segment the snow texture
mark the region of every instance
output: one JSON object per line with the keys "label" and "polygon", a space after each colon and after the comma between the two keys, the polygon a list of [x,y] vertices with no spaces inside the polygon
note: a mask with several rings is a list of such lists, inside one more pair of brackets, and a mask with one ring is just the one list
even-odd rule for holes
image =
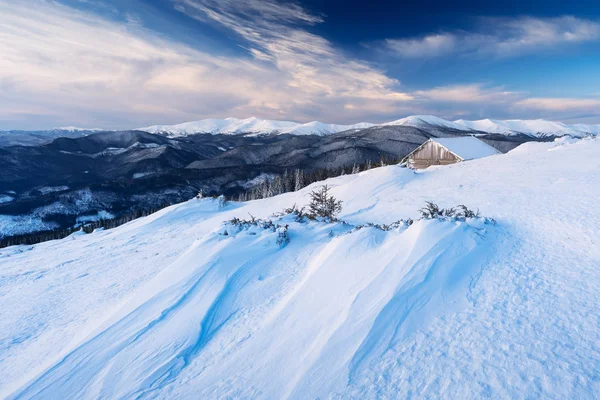
{"label": "snow texture", "polygon": [[[526,143],[510,153],[417,172],[394,165],[327,180],[334,196],[344,201],[343,223],[296,222],[290,216],[278,218],[276,223],[289,225],[290,242],[284,246],[277,243],[277,231],[255,228],[241,229],[224,222],[234,217],[268,218],[271,213],[296,204],[307,204],[313,185],[298,192],[246,203],[230,203],[221,209],[215,199],[190,200],[111,230],[75,234],[62,240],[0,250],[0,398],[84,399],[111,398],[161,399],[278,398],[600,398],[600,245],[600,213],[595,212],[600,194],[600,139],[590,139],[574,142]],[[418,217],[418,210],[429,199],[444,207],[464,204],[498,220],[495,226],[476,219],[461,221],[422,220],[387,232],[374,228],[352,229],[353,225]]]}

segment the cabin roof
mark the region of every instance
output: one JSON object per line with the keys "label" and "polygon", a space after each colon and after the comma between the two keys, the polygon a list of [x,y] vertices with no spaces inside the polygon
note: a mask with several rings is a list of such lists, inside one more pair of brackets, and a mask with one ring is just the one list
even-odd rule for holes
{"label": "cabin roof", "polygon": [[489,156],[497,154],[501,154],[498,150],[473,136],[467,136],[463,137],[439,138],[432,138],[430,140],[439,144],[463,160],[470,160]]}

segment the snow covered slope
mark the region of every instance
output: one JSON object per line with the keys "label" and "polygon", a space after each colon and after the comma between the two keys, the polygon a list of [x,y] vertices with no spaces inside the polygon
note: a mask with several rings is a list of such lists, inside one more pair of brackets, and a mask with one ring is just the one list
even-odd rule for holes
{"label": "snow covered slope", "polygon": [[[263,218],[290,205],[307,203],[310,188],[268,199],[219,207],[217,200],[191,200],[112,230],[74,235],[63,240],[0,250],[0,397],[21,399],[172,398],[183,399],[222,398],[600,398],[600,317],[600,245],[600,213],[595,211],[600,190],[600,139],[527,144],[509,153],[416,172],[393,165],[328,180],[335,196],[345,201],[341,218],[349,224],[298,223],[288,216],[274,221],[289,226],[290,243],[278,245],[278,231],[256,228],[238,229],[222,221],[250,215]],[[353,226],[369,222],[386,223],[409,217],[415,218],[427,199],[445,207],[464,204],[498,220],[496,226],[479,220],[459,221],[422,220],[387,231],[366,227],[357,231]]]}
{"label": "snow covered slope", "polygon": [[351,125],[346,125],[326,124],[316,121],[302,124],[288,121],[280,121],[268,120],[251,117],[246,119],[229,118],[223,119],[207,119],[174,125],[156,125],[138,129],[140,130],[152,133],[165,133],[173,137],[182,136],[199,133],[224,134],[252,133],[258,134],[273,133],[301,135],[312,134],[316,134],[320,135],[334,133],[352,129],[361,129],[373,126],[373,124],[363,123]]}

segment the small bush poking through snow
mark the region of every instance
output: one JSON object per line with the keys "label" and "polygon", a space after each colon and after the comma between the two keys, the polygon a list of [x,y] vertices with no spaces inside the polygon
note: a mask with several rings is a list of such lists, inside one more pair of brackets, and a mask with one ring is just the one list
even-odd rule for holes
{"label": "small bush poking through snow", "polygon": [[[239,231],[247,229],[251,227],[257,227],[264,230],[269,230],[273,232],[277,232],[277,239],[276,243],[282,247],[289,243],[288,225],[275,224],[272,220],[268,220],[258,219],[251,215],[251,220],[243,220],[239,218],[235,217],[231,219],[228,223],[237,228]],[[228,236],[229,234],[226,230],[222,235]]]}
{"label": "small bush poking through snow", "polygon": [[372,227],[384,231],[390,231],[398,228],[411,226],[414,222],[411,218],[405,219],[407,220],[402,219],[389,224],[377,224],[369,222],[369,223],[358,225],[353,230],[358,230],[367,227]]}
{"label": "small bush poking through snow", "polygon": [[305,207],[298,208],[295,203],[293,206],[285,209],[281,212],[280,212],[273,214],[273,217],[282,217],[288,215],[294,215],[294,218],[295,222],[305,222],[306,219],[314,219],[308,214],[304,211]]}
{"label": "small bush poking through snow", "polygon": [[309,218],[314,219],[320,217],[326,220],[332,221],[336,221],[336,216],[342,211],[342,201],[337,199],[328,193],[330,189],[326,184],[317,190],[314,190],[310,193],[311,201],[309,205],[309,210],[308,214]]}
{"label": "small bush poking through snow", "polygon": [[444,209],[439,207],[438,205],[430,201],[426,201],[426,206],[419,210],[423,219],[446,218],[466,219],[467,218],[479,218],[480,214],[479,210],[476,212],[469,209],[464,205],[460,205],[456,207]]}

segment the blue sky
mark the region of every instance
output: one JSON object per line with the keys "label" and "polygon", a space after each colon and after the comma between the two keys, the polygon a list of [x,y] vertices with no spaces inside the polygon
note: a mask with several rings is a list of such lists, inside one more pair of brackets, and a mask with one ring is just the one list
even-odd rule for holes
{"label": "blue sky", "polygon": [[450,119],[513,118],[541,118],[569,122],[600,123],[600,7],[596,1],[555,2],[551,1],[419,1],[408,5],[382,2],[309,0],[302,2],[267,0],[19,0],[0,0],[0,129],[38,129],[67,125],[108,128],[131,128],[153,124],[177,123],[196,119],[252,116],[305,122],[313,120],[336,123],[383,122],[414,114],[431,114]]}

